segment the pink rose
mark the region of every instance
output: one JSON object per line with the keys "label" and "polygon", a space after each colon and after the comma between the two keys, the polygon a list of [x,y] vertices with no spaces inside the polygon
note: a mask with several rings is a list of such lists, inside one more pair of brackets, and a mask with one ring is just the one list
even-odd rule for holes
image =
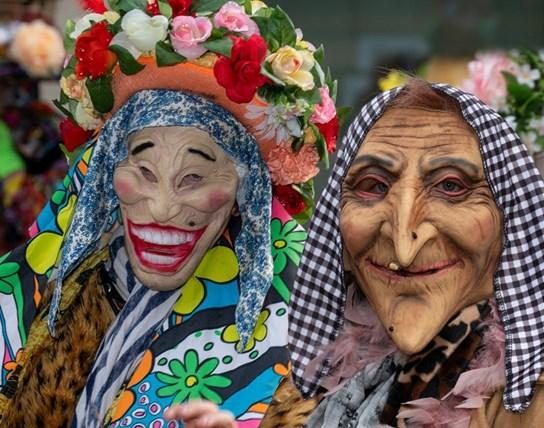
{"label": "pink rose", "polygon": [[201,56],[207,49],[200,44],[204,42],[210,37],[213,26],[210,20],[206,17],[196,17],[179,15],[172,20],[172,31],[170,37],[173,48],[178,53],[189,59],[195,59]]}
{"label": "pink rose", "polygon": [[214,23],[217,28],[225,28],[232,32],[241,33],[249,37],[254,34],[260,34],[258,27],[255,22],[251,20],[249,16],[245,13],[243,7],[231,0],[223,5],[214,17]]}
{"label": "pink rose", "polygon": [[473,94],[496,110],[500,110],[505,105],[506,97],[506,83],[501,71],[515,72],[515,65],[505,53],[499,52],[492,52],[490,53],[481,53],[476,55],[476,59],[468,64],[469,74],[469,78],[463,82],[463,89]]}
{"label": "pink rose", "polygon": [[319,89],[321,100],[320,104],[316,105],[314,112],[310,118],[310,121],[314,123],[325,124],[331,121],[336,115],[336,110],[334,101],[329,94],[329,90],[328,86],[324,86]]}

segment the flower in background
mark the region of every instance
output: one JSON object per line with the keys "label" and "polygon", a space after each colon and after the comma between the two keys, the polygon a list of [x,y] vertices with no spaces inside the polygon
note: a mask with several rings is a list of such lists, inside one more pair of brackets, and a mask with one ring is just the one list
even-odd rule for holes
{"label": "flower in background", "polygon": [[214,17],[214,23],[217,28],[225,28],[230,31],[243,34],[246,36],[250,36],[254,34],[259,34],[259,29],[257,25],[245,12],[242,6],[232,1],[229,1],[222,6]]}
{"label": "flower in background", "polygon": [[529,64],[523,64],[516,70],[515,74],[519,83],[527,85],[530,89],[535,87],[535,82],[541,78],[541,74],[539,70],[531,67]]}
{"label": "flower in background", "polygon": [[107,9],[104,4],[104,0],[80,0],[80,3],[83,9],[91,10],[92,11],[98,13],[103,13],[108,10]]}
{"label": "flower in background", "polygon": [[539,117],[532,118],[529,122],[529,128],[531,128],[535,130],[538,134],[543,135],[544,135],[544,113],[543,111]]}
{"label": "flower in background", "polygon": [[108,31],[108,22],[99,22],[91,27],[91,29],[81,34],[76,41],[75,50],[75,55],[78,61],[76,68],[76,76],[81,79],[85,77],[90,77],[94,79],[105,75],[110,69],[116,61],[116,55],[108,49],[110,42],[114,36]]}
{"label": "flower in background", "polygon": [[170,40],[175,51],[189,59],[195,59],[202,55],[207,49],[202,44],[210,37],[213,27],[212,22],[206,17],[177,16],[172,23],[172,30],[170,34]]}
{"label": "flower in background", "polygon": [[96,116],[93,109],[87,108],[83,102],[79,102],[76,106],[74,114],[74,119],[83,129],[88,130],[93,130],[101,127],[103,123],[102,119],[98,116]]}
{"label": "flower in background", "polygon": [[303,212],[306,208],[306,206],[302,195],[291,186],[289,185],[282,186],[273,186],[273,193],[278,200],[281,204],[291,216],[295,216]]}
{"label": "flower in background", "polygon": [[274,75],[286,83],[297,86],[306,91],[311,90],[315,87],[314,78],[310,71],[314,66],[315,62],[311,52],[304,50],[297,50],[290,46],[283,46],[278,51],[266,57],[266,61],[270,63]]}
{"label": "flower in background", "polygon": [[336,145],[340,127],[338,118],[335,116],[332,120],[324,124],[318,123],[315,124],[323,136],[326,142],[327,147],[327,151],[330,153],[336,150]]}
{"label": "flower in background", "polygon": [[90,131],[86,131],[73,121],[70,119],[66,118],[60,122],[59,127],[60,132],[63,143],[66,148],[69,152],[72,152],[87,142],[91,137],[93,133]]}
{"label": "flower in background", "polygon": [[122,19],[121,27],[126,34],[130,42],[141,52],[148,52],[153,51],[157,42],[162,41],[166,38],[169,24],[168,20],[165,16],[159,15],[151,17],[139,9],[134,9],[125,14]]}
{"label": "flower in background", "polygon": [[191,15],[190,11],[192,4],[192,0],[168,0],[168,2],[172,9],[173,15],[175,17],[182,15]]}
{"label": "flower in background", "polygon": [[267,78],[261,74],[261,66],[266,55],[267,47],[265,40],[260,35],[253,35],[248,39],[236,38],[233,45],[230,58],[222,56],[216,62],[214,68],[214,74],[218,83],[226,89],[227,96],[233,101],[240,103],[246,103],[252,100],[258,88],[269,82]]}
{"label": "flower in background", "polygon": [[319,89],[320,94],[321,98],[321,102],[315,106],[314,112],[310,118],[310,122],[324,124],[330,122],[336,115],[336,109],[334,101],[329,94],[329,90],[328,86],[324,86]]}
{"label": "flower in background", "polygon": [[387,75],[383,77],[378,79],[378,83],[379,89],[383,92],[401,86],[405,84],[407,80],[407,75],[397,70],[391,70]]}
{"label": "flower in background", "polygon": [[289,144],[282,143],[276,146],[265,155],[265,160],[269,168],[272,180],[276,185],[283,185],[304,183],[318,174],[319,168],[316,166],[319,160],[318,154],[314,145],[304,144],[298,152],[293,152]]}
{"label": "flower in background", "polygon": [[502,73],[504,71],[514,73],[517,69],[516,65],[506,53],[500,52],[478,53],[475,60],[470,62],[468,66],[469,72],[469,78],[463,84],[462,88],[476,96],[496,110],[503,108],[505,104],[507,92],[506,83]]}
{"label": "flower in background", "polygon": [[58,31],[53,27],[40,20],[36,20],[30,23],[22,23],[15,32],[10,46],[9,55],[15,61],[29,74],[36,77],[49,77],[54,75],[59,72],[63,64],[65,53],[62,38]]}
{"label": "flower in background", "polygon": [[279,104],[277,105],[260,106],[254,105],[248,105],[247,110],[246,117],[250,119],[257,119],[262,117],[262,121],[255,127],[257,134],[269,140],[273,140],[278,144],[289,139],[291,137],[302,137],[302,129],[298,117],[304,112],[304,108],[294,104]]}

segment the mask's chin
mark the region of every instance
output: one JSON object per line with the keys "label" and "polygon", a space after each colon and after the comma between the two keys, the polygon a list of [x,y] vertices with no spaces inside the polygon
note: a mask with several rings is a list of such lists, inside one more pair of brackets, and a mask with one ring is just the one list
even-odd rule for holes
{"label": "mask's chin", "polygon": [[426,299],[418,296],[399,296],[392,303],[385,313],[378,312],[378,316],[384,326],[388,331],[391,338],[400,351],[408,355],[415,354],[423,350],[428,343],[438,334],[449,317],[442,304],[434,304]]}

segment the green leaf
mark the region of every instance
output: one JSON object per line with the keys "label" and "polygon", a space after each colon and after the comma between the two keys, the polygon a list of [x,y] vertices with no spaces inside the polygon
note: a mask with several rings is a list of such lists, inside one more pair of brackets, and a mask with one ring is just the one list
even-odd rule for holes
{"label": "green leaf", "polygon": [[226,0],[197,0],[193,2],[192,11],[199,15],[208,15],[217,12],[226,2]]}
{"label": "green leaf", "polygon": [[112,75],[105,76],[95,79],[87,79],[86,86],[95,110],[100,113],[109,113],[113,107],[114,99],[111,83],[112,81]]}
{"label": "green leaf", "polygon": [[163,41],[158,41],[155,47],[155,51],[157,63],[159,67],[169,66],[173,65],[178,64],[186,60],[186,58],[180,54],[176,53],[170,45]]}
{"label": "green leaf", "polygon": [[294,138],[292,143],[291,146],[292,150],[296,153],[301,149],[304,144],[304,142],[303,138]]}
{"label": "green leaf", "polygon": [[230,38],[225,38],[214,40],[208,41],[202,44],[210,51],[217,53],[225,56],[230,58],[233,42]]}
{"label": "green leaf", "polygon": [[507,90],[508,94],[512,97],[516,104],[522,105],[530,99],[533,94],[533,90],[524,84],[520,84],[517,79],[513,74],[503,71],[502,73],[505,78],[507,85]]}
{"label": "green leaf", "polygon": [[66,67],[65,68],[61,73],[62,77],[68,77],[73,74],[74,74],[75,70],[75,67],[77,62],[77,58],[74,56],[72,56],[69,61]]}
{"label": "green leaf", "polygon": [[214,28],[209,38],[208,37],[208,41],[214,40],[221,39],[225,37],[229,31],[227,29],[223,28]]}
{"label": "green leaf", "polygon": [[145,66],[137,61],[127,49],[121,46],[117,45],[110,45],[109,50],[113,51],[117,56],[121,70],[125,75],[132,75],[137,73],[142,70]]}
{"label": "green leaf", "polygon": [[321,99],[321,96],[319,91],[319,87],[315,86],[314,89],[308,91],[304,91],[300,89],[299,89],[295,92],[295,96],[298,100],[299,99],[301,98],[305,100],[311,105],[320,103]]}
{"label": "green leaf", "polygon": [[306,208],[303,212],[294,216],[294,217],[300,224],[304,224],[311,218],[314,206],[315,193],[313,180],[308,181],[308,182],[292,186],[296,191],[300,193],[304,200]]}
{"label": "green leaf", "polygon": [[70,111],[64,107],[63,103],[59,100],[54,99],[52,102],[64,115],[70,118],[72,118],[72,115]]}
{"label": "green leaf", "polygon": [[539,136],[535,142],[535,144],[543,150],[544,150],[544,136]]}
{"label": "green leaf", "polygon": [[350,116],[352,112],[353,108],[351,107],[338,107],[336,111],[339,122],[340,127],[341,127],[346,123]]}
{"label": "green leaf", "polygon": [[261,34],[265,39],[271,52],[277,51],[280,47],[288,45],[295,47],[296,41],[296,34],[294,25],[288,15],[279,7],[273,9],[269,17],[263,17],[259,16],[253,17],[253,19],[259,27]]}
{"label": "green leaf", "polygon": [[159,0],[158,4],[160,13],[169,19],[172,17],[173,11],[171,6],[165,1],[161,1]]}
{"label": "green leaf", "polygon": [[319,47],[313,54],[315,61],[322,63],[324,60],[325,51],[323,45],[320,45]]}
{"label": "green leaf", "polygon": [[121,14],[123,14],[129,11],[134,9],[138,9],[146,11],[147,7],[147,0],[109,0],[108,3],[111,9]]}
{"label": "green leaf", "polygon": [[63,41],[65,49],[68,54],[72,54],[74,52],[75,42],[70,36],[70,34],[74,31],[75,27],[75,22],[71,19],[66,22],[64,29],[63,36]]}

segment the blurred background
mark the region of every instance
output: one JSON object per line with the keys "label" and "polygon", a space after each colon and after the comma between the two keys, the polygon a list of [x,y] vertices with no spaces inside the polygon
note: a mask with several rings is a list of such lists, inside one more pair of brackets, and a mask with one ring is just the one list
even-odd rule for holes
{"label": "blurred background", "polygon": [[[390,70],[397,69],[435,81],[461,86],[469,74],[468,64],[478,52],[530,48],[537,52],[544,47],[544,0],[383,0],[377,1],[355,0],[268,0],[270,4],[278,4],[289,14],[296,26],[303,30],[305,39],[315,44],[325,46],[326,62],[339,82],[338,105],[353,106],[355,113],[360,106],[379,91],[379,80],[384,87],[395,86],[395,76],[388,75]],[[22,23],[43,22],[50,28],[56,28],[60,41],[66,19],[80,17],[85,13],[77,0],[0,0],[0,254],[15,246],[25,238],[28,226],[66,169],[63,153],[57,148],[59,139],[57,128],[60,117],[51,102],[58,95],[58,70],[63,58],[53,36],[40,27],[37,38],[26,37],[27,47],[45,49],[30,56],[43,57],[41,64],[29,64],[28,57],[18,57],[13,48],[15,31]],[[322,187],[325,179],[321,177],[317,184],[318,189]],[[540,55],[544,62],[544,50]]]}

